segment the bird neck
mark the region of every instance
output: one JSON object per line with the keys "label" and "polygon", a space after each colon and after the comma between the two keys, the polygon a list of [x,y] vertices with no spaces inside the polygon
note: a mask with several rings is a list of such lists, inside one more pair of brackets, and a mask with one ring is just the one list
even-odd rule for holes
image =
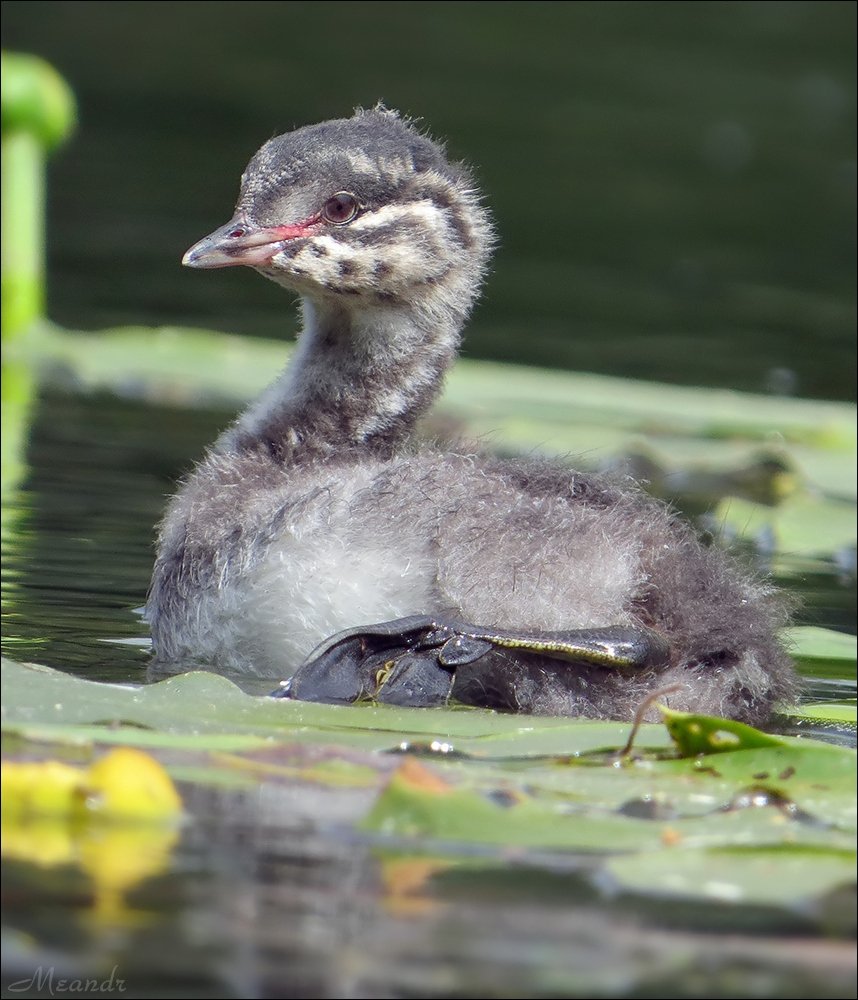
{"label": "bird neck", "polygon": [[294,356],[279,377],[216,443],[215,452],[239,452],[263,448],[285,463],[357,452],[388,456],[410,435],[416,422],[440,393],[445,373],[456,355],[465,314],[457,310],[394,305],[343,307],[339,302],[303,300],[304,325]]}

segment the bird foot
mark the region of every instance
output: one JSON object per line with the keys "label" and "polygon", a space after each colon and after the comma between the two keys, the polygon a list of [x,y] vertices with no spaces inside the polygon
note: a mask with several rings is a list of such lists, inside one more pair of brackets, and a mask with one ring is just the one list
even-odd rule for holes
{"label": "bird foot", "polygon": [[[616,626],[553,632],[533,632],[477,626],[444,616],[417,615],[382,623],[348,629],[325,640],[272,696],[328,703],[350,703],[367,700],[414,707],[427,707],[445,704],[455,693],[456,670],[487,658],[491,670],[501,670],[511,659],[525,661],[536,657],[556,671],[593,667],[633,672],[665,665],[668,659],[667,643],[656,633],[641,627]],[[493,660],[489,653],[507,654]]]}

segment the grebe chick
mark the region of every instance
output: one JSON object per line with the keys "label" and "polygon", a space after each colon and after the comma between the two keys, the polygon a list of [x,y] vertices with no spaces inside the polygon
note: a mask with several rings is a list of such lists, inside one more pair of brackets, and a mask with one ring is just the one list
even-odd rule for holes
{"label": "grebe chick", "polygon": [[282,678],[297,670],[286,693],[309,700],[348,701],[366,697],[408,704],[438,704],[451,700],[527,712],[627,719],[654,689],[679,683],[670,705],[759,723],[795,690],[792,666],[774,633],[784,621],[783,604],[768,586],[749,579],[719,551],[704,548],[676,514],[638,490],[542,460],[514,460],[418,448],[410,440],[415,423],[435,399],[457,352],[462,328],[478,293],[493,242],[492,226],[468,169],[447,159],[442,148],[394,113],[380,108],[276,136],[257,152],[244,173],[234,218],[186,252],[184,264],[202,269],[246,264],[302,297],[303,331],[288,367],[218,440],[174,497],[163,520],[147,609],[157,663],[206,663],[216,668]]}

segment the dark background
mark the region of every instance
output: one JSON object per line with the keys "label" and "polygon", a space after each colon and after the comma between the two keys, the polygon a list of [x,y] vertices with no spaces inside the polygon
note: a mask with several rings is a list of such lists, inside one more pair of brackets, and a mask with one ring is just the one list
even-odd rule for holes
{"label": "dark background", "polygon": [[465,345],[469,355],[637,377],[843,399],[854,399],[855,5],[851,2],[574,2],[570,3],[4,2],[3,45],[52,60],[79,98],[80,130],[52,162],[50,177],[50,315],[76,329],[141,323],[194,325],[268,336],[290,335],[296,321],[284,292],[245,272],[190,273],[177,265],[184,248],[229,218],[246,159],[270,135],[383,100],[416,117],[475,166],[502,237],[495,268]]}

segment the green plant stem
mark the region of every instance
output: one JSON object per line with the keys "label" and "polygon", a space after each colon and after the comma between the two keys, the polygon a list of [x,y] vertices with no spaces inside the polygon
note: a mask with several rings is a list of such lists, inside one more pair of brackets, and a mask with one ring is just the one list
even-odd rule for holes
{"label": "green plant stem", "polygon": [[0,494],[4,499],[3,536],[5,536],[7,510],[5,504],[12,492],[22,481],[27,469],[26,452],[33,403],[35,396],[35,377],[31,366],[21,361],[4,359],[2,366],[2,442],[0,446]]}
{"label": "green plant stem", "polygon": [[43,142],[30,131],[16,130],[3,133],[0,162],[2,169],[2,221],[0,228],[2,239],[2,324],[4,342],[19,337],[45,312],[44,213],[45,154]]}

